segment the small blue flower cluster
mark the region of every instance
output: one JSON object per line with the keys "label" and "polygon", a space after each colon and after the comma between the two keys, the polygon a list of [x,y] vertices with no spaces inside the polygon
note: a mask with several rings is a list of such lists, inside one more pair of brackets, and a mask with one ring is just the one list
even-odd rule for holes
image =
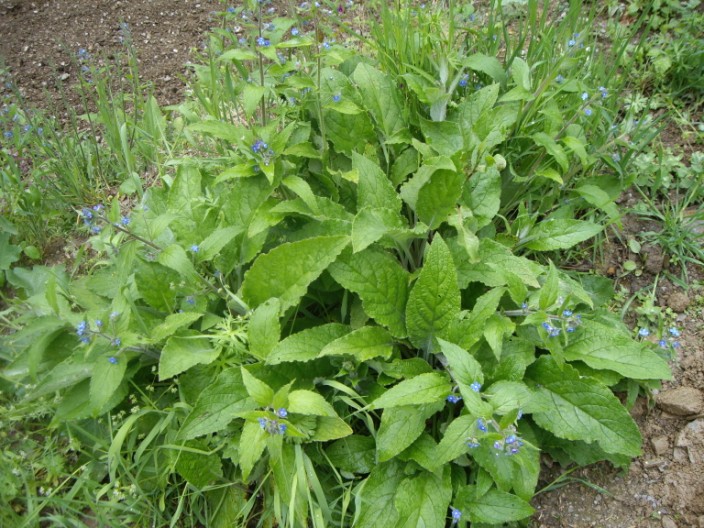
{"label": "small blue flower cluster", "polygon": [[661,348],[668,348],[668,346],[672,346],[672,348],[677,349],[681,347],[681,344],[678,339],[681,335],[681,333],[678,329],[674,327],[670,327],[665,338],[660,339],[658,343]]}
{"label": "small blue flower cluster", "polygon": [[251,148],[254,153],[262,155],[264,165],[268,166],[275,153],[272,149],[270,149],[267,143],[260,139],[259,139],[254,142]]}
{"label": "small blue flower cluster", "polygon": [[461,87],[466,87],[468,84],[469,76],[468,74],[464,74],[459,81],[458,85]]}
{"label": "small blue flower cluster", "polygon": [[256,44],[261,47],[269,47],[271,43],[269,39],[259,36],[256,40]]}
{"label": "small blue flower cluster", "polygon": [[[258,420],[258,421],[262,429],[272,435],[284,435],[287,430],[287,425],[278,421],[278,420],[261,417]],[[288,415],[288,411],[284,408],[280,408],[275,411],[276,416],[280,418],[286,418]]]}
{"label": "small blue flower cluster", "polygon": [[[477,432],[475,435],[465,440],[465,443],[468,448],[473,449],[480,447],[480,437],[491,435],[495,437],[497,432],[501,437],[493,441],[493,447],[496,451],[496,455],[502,454],[509,455],[514,455],[520,453],[520,448],[525,445],[516,432],[515,426],[511,425],[503,429],[500,426],[494,419],[488,422],[482,418],[478,418],[474,426]],[[489,434],[489,427],[495,431]],[[518,420],[523,415],[519,412]],[[484,435],[479,434],[484,432]]]}
{"label": "small blue flower cluster", "polygon": [[451,506],[450,508],[452,521],[452,525],[456,525],[458,523],[462,516],[462,511]]}
{"label": "small blue flower cluster", "polygon": [[[540,325],[543,327],[550,337],[558,337],[563,329],[568,333],[573,333],[581,323],[582,319],[580,314],[575,315],[572,310],[567,309],[563,311],[561,316],[550,316],[550,319]],[[554,323],[559,323],[559,327]]]}
{"label": "small blue flower cluster", "polygon": [[83,208],[81,211],[81,215],[83,219],[84,224],[88,227],[93,234],[97,234],[101,232],[102,228],[94,222],[100,218],[99,214],[103,211],[104,207],[101,203],[92,207],[92,209],[88,208]]}

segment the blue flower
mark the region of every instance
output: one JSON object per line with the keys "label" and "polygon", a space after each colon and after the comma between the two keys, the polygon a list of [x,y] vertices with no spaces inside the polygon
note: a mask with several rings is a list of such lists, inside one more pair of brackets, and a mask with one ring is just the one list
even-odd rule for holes
{"label": "blue flower", "polygon": [[471,438],[466,441],[467,448],[468,447],[471,449],[476,448],[480,446],[480,444],[476,438]]}
{"label": "blue flower", "polygon": [[661,339],[658,343],[661,348],[667,348],[668,344],[668,343],[665,339]]}
{"label": "blue flower", "polygon": [[99,234],[101,231],[101,227],[97,225],[93,225],[92,227],[91,225],[91,232],[94,234]]}
{"label": "blue flower", "polygon": [[115,320],[119,317],[120,313],[116,311],[112,311],[109,317],[110,321],[114,321]]}
{"label": "blue flower", "polygon": [[85,333],[87,329],[87,324],[85,321],[81,321],[76,327],[76,334],[79,336],[83,336]]}
{"label": "blue flower", "polygon": [[285,418],[288,416],[288,412],[287,409],[283,408],[279,408],[276,412],[277,416],[278,416],[281,418]]}
{"label": "blue flower", "polygon": [[479,382],[475,381],[470,386],[471,390],[472,390],[477,393],[479,393],[481,389],[482,385]]}
{"label": "blue flower", "polygon": [[564,310],[562,314],[564,318],[565,317],[571,317],[573,314],[572,310]]}
{"label": "blue flower", "polygon": [[450,403],[454,404],[458,402],[462,399],[461,396],[456,395],[454,394],[450,394],[452,395],[447,396],[446,400]]}
{"label": "blue flower", "polygon": [[126,216],[122,216],[120,222],[123,226],[128,226],[130,223],[130,218]]}
{"label": "blue flower", "polygon": [[501,441],[497,440],[498,441],[495,441],[493,445],[494,449],[498,450],[502,450],[503,448],[503,444]]}
{"label": "blue flower", "polygon": [[198,253],[200,249],[198,245],[194,244],[190,247],[191,252],[196,253]]}
{"label": "blue flower", "polygon": [[681,335],[680,331],[676,328],[674,327],[672,327],[668,329],[668,333],[673,337],[680,337]]}
{"label": "blue flower", "polygon": [[287,429],[287,425],[285,424],[279,424],[278,427],[278,432],[280,435],[284,435],[286,433]]}
{"label": "blue flower", "polygon": [[585,115],[589,117],[590,116],[592,115],[592,109],[590,108],[586,108],[584,111]]}
{"label": "blue flower", "polygon": [[98,329],[102,328],[103,324],[102,320],[98,319],[96,320],[95,321],[95,325]]}
{"label": "blue flower", "polygon": [[298,28],[295,27],[290,30],[292,36],[297,36],[299,35],[299,31]]}
{"label": "blue flower", "polygon": [[571,47],[575,46],[576,42],[574,39],[570,39],[568,42],[568,46]]}
{"label": "blue flower", "polygon": [[468,74],[464,74],[458,83],[460,87],[466,87],[468,83]]}
{"label": "blue flower", "polygon": [[187,296],[186,299],[185,298],[187,304],[191,305],[195,305],[196,302],[194,296]]}
{"label": "blue flower", "polygon": [[589,98],[589,96],[587,92],[583,92],[581,96],[581,98],[584,102],[585,101]]}
{"label": "blue flower", "polygon": [[559,74],[556,78],[556,82],[559,84],[563,83],[565,79],[563,75]]}
{"label": "blue flower", "polygon": [[235,8],[231,6],[232,7],[228,7],[226,11],[229,13],[235,13]]}
{"label": "blue flower", "polygon": [[477,422],[477,427],[480,431],[485,432],[487,432],[487,426],[485,422],[482,418],[478,418],[476,424]]}
{"label": "blue flower", "polygon": [[640,328],[638,334],[638,335],[642,337],[646,337],[650,335],[650,332],[648,328]]}
{"label": "blue flower", "polygon": [[453,520],[455,522],[460,520],[462,516],[462,512],[454,507],[450,507],[451,512],[451,516]]}
{"label": "blue flower", "polygon": [[336,94],[332,96],[333,103],[334,102],[336,103],[340,102],[341,99],[341,95],[340,94]]}
{"label": "blue flower", "polygon": [[118,337],[116,337],[111,340],[111,345],[115,346],[116,347],[120,347],[121,345],[121,339]]}
{"label": "blue flower", "polygon": [[109,363],[113,364],[113,365],[118,363],[118,359],[116,357],[112,356],[111,355],[108,359]]}
{"label": "blue flower", "polygon": [[263,141],[259,139],[254,142],[251,148],[254,153],[259,153],[260,151],[268,149],[268,144]]}
{"label": "blue flower", "polygon": [[505,443],[510,445],[511,444],[515,443],[517,440],[517,439],[516,435],[510,434],[512,435],[507,436],[505,440]]}
{"label": "blue flower", "polygon": [[328,41],[324,41],[322,44],[322,47],[327,50],[329,50],[331,47],[330,43]]}
{"label": "blue flower", "polygon": [[4,134],[3,134],[6,139],[12,139],[14,135],[12,131],[5,131]]}
{"label": "blue flower", "polygon": [[258,420],[259,423],[262,429],[265,429],[267,425],[268,421],[266,418],[260,417]]}
{"label": "blue flower", "polygon": [[266,47],[270,46],[270,40],[261,36],[256,39],[257,46]]}

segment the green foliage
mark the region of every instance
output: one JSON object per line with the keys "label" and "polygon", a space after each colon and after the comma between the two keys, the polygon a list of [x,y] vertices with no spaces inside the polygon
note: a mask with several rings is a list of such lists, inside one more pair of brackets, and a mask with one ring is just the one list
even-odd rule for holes
{"label": "green foliage", "polygon": [[[159,185],[146,189],[128,215],[115,202],[80,211],[95,257],[86,275],[70,275],[60,268],[12,268],[18,249],[11,249],[0,263],[18,297],[12,331],[2,336],[4,376],[18,405],[56,405],[52,426],[80,438],[103,485],[99,499],[125,481],[135,486],[135,496],[121,499],[131,524],[184,525],[192,512],[192,524],[282,526],[442,526],[456,509],[475,525],[498,525],[527,518],[538,477],[540,450],[589,445],[591,459],[624,463],[641,452],[637,427],[610,387],[616,383],[656,382],[669,376],[668,366],[651,345],[631,339],[588,277],[563,271],[535,255],[573,248],[597,235],[613,217],[613,202],[625,180],[610,154],[618,146],[627,160],[632,154],[630,143],[608,131],[619,110],[593,83],[607,82],[574,39],[579,5],[571,8],[565,25],[547,23],[529,2],[529,22],[514,41],[498,34],[500,11],[490,10],[486,30],[470,23],[461,10],[383,8],[372,45],[383,51],[378,62],[303,31],[302,20],[320,18],[318,7],[296,8],[297,18],[268,21],[259,2],[248,2],[248,27],[241,43],[225,30],[213,33],[206,64],[194,67],[193,97],[179,107],[190,154],[168,160]],[[120,124],[109,146],[128,172],[134,169]],[[546,30],[540,45],[531,39],[524,59],[520,55],[528,31]],[[603,173],[614,185],[600,195],[592,177]],[[222,13],[226,22],[242,13]]]}

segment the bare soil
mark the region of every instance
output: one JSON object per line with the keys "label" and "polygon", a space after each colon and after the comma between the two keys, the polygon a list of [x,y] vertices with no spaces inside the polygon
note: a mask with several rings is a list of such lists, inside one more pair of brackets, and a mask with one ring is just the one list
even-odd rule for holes
{"label": "bare soil", "polygon": [[[631,295],[656,283],[657,305],[674,310],[677,326],[682,329],[681,344],[672,363],[674,378],[665,384],[653,402],[639,401],[632,411],[644,436],[644,452],[625,473],[603,464],[575,471],[564,487],[539,495],[534,502],[537,511],[532,524],[537,528],[645,528],[704,527],[704,409],[698,402],[704,392],[704,290],[690,287],[687,291],[662,278],[662,271],[678,272],[658,247],[645,248],[641,255],[629,255],[624,245],[613,239],[604,264],[587,263],[589,267],[618,279]],[[179,102],[185,89],[186,65],[193,50],[200,48],[206,31],[219,22],[213,13],[224,8],[220,3],[208,0],[0,0],[0,58],[12,74],[17,87],[29,103],[45,107],[61,90],[57,89],[57,79],[69,86],[76,81],[76,53],[80,47],[102,60],[109,60],[122,50],[120,22],[128,22],[139,58],[140,72],[143,79],[153,84],[156,97],[162,105]],[[546,458],[542,481],[544,487],[566,470]],[[623,240],[651,227],[630,220],[624,226]],[[628,258],[640,260],[641,275],[625,274],[621,264]],[[670,131],[664,139],[676,152],[683,139]],[[702,283],[702,271],[693,269],[689,279],[692,284]],[[688,392],[670,392],[681,387],[690,388]],[[680,397],[680,407],[670,405]]]}

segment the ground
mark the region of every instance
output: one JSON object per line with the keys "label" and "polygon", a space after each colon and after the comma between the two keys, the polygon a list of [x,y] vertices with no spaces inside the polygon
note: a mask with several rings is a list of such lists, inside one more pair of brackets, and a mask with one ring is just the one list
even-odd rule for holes
{"label": "ground", "polygon": [[[673,361],[673,381],[666,382],[651,404],[641,398],[632,411],[644,436],[644,452],[625,473],[604,464],[572,472],[563,487],[539,495],[534,503],[537,510],[533,523],[535,527],[673,528],[704,527],[704,404],[702,400],[704,375],[704,291],[693,289],[686,291],[661,276],[662,272],[674,266],[657,247],[644,248],[640,255],[628,255],[628,250],[615,239],[608,247],[604,263],[584,263],[616,278],[622,273],[621,263],[627,259],[638,261],[643,274],[622,276],[618,282],[626,288],[625,300],[640,290],[643,294],[652,290],[654,282],[656,306],[671,308],[678,328],[682,329],[681,344]],[[213,12],[223,7],[211,0],[98,0],[88,3],[78,0],[0,0],[0,55],[13,75],[18,88],[31,104],[42,105],[59,94],[56,79],[68,86],[76,81],[75,53],[82,47],[96,57],[109,58],[120,51],[120,22],[128,22],[138,53],[142,78],[152,82],[160,104],[178,103],[185,88],[186,65],[192,52],[201,47],[205,32],[218,21]],[[546,486],[566,470],[546,459],[541,485]],[[621,237],[636,236],[645,225],[626,221]],[[701,270],[693,270],[690,282],[702,279]],[[668,141],[677,149],[676,133]]]}

